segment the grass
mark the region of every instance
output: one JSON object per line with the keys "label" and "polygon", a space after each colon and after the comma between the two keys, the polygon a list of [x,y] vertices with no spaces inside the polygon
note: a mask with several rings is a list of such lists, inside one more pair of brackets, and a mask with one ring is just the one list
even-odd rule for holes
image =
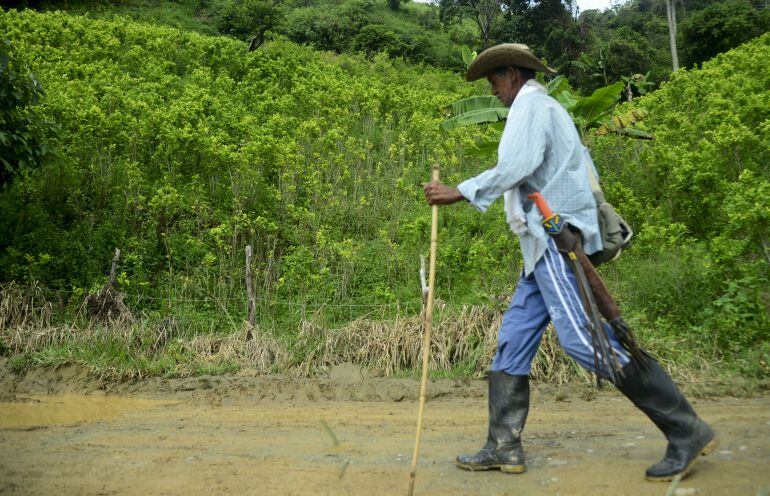
{"label": "grass", "polygon": [[[253,370],[260,374],[283,373],[298,377],[314,376],[342,363],[354,363],[366,367],[374,376],[418,378],[421,370],[422,322],[420,315],[400,314],[383,319],[358,318],[336,328],[329,327],[322,316],[310,314],[286,327],[279,322],[273,327],[250,327],[245,321],[235,331],[203,332],[196,325],[204,318],[183,320],[172,317],[153,319],[144,316],[128,319],[113,314],[105,320],[84,318],[61,324],[54,322],[51,305],[36,286],[25,292],[13,283],[0,287],[0,349],[14,371],[21,372],[34,367],[56,367],[71,364],[83,365],[96,375],[112,381],[133,380],[156,376],[168,377],[229,374],[244,369]],[[437,310],[432,337],[430,370],[432,378],[480,378],[485,374],[494,353],[502,313],[500,309],[486,306],[442,307]],[[732,394],[745,395],[770,388],[764,375],[743,374],[730,363],[715,363],[695,349],[686,347],[669,337],[645,341],[648,348],[661,357],[661,361],[689,393],[699,396],[714,394]],[[593,383],[593,377],[565,355],[559,346],[553,329],[548,327],[530,373],[533,380],[549,383]],[[252,330],[253,338],[247,339],[247,330]]]}

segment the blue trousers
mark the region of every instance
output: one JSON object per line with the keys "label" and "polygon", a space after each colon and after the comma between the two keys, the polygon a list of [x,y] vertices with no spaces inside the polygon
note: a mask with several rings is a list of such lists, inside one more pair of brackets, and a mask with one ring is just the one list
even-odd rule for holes
{"label": "blue trousers", "polygon": [[[536,265],[535,270],[526,278],[522,272],[509,307],[504,315],[498,337],[497,351],[491,367],[491,371],[503,371],[512,375],[528,375],[546,326],[552,320],[562,349],[583,367],[595,373],[594,349],[587,324],[587,316],[581,300],[575,275],[565,256],[558,252],[553,240],[549,239],[546,252]],[[621,367],[629,362],[628,355],[620,344],[609,326],[604,325]],[[600,370],[599,375],[608,378],[607,370]]]}

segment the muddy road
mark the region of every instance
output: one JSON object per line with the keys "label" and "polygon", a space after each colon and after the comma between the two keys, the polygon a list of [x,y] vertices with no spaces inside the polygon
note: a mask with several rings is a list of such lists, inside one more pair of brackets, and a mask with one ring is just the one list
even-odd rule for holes
{"label": "muddy road", "polygon": [[[353,367],[333,371],[329,378],[307,379],[237,376],[145,381],[117,386],[105,384],[72,366],[54,371],[34,371],[21,378],[14,375],[0,362],[0,490],[1,495],[182,495],[239,494],[268,495],[406,495],[416,419],[418,383],[412,380],[370,379]],[[529,470],[523,475],[460,471],[453,464],[454,455],[479,448],[486,431],[485,382],[438,380],[430,384],[415,494],[425,495],[666,495],[668,484],[645,482],[642,471],[662,455],[665,443],[653,425],[613,390],[597,393],[585,385],[562,387],[534,384],[531,412],[524,435]],[[721,443],[677,489],[677,495],[757,495],[770,489],[770,393],[747,398],[720,397],[693,400],[697,411],[715,427]]]}

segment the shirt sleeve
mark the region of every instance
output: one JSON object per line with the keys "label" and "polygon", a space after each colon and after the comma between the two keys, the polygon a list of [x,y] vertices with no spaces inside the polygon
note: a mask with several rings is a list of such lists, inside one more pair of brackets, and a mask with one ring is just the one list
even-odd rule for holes
{"label": "shirt sleeve", "polygon": [[546,122],[547,112],[538,112],[536,106],[536,98],[526,97],[514,103],[509,112],[498,150],[498,161],[495,167],[463,182],[457,186],[462,195],[473,205],[482,212],[486,211],[493,202],[506,191],[526,180],[543,163],[546,145]]}

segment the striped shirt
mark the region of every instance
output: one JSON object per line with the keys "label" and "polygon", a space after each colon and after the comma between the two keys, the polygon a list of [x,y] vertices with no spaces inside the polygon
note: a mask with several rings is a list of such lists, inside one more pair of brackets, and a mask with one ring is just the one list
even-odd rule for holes
{"label": "striped shirt", "polygon": [[560,213],[564,220],[582,232],[584,251],[589,254],[599,251],[602,246],[597,219],[596,203],[588,179],[587,168],[594,166],[587,149],[582,143],[572,120],[567,112],[558,102],[543,91],[519,92],[510,109],[498,150],[498,161],[496,166],[458,185],[458,189],[470,203],[483,212],[499,197],[512,188],[519,188],[528,229],[520,234],[520,244],[523,256],[525,274],[529,275],[545,252],[548,235],[541,225],[542,217],[532,201],[525,198],[531,192],[540,192],[554,211]]}

